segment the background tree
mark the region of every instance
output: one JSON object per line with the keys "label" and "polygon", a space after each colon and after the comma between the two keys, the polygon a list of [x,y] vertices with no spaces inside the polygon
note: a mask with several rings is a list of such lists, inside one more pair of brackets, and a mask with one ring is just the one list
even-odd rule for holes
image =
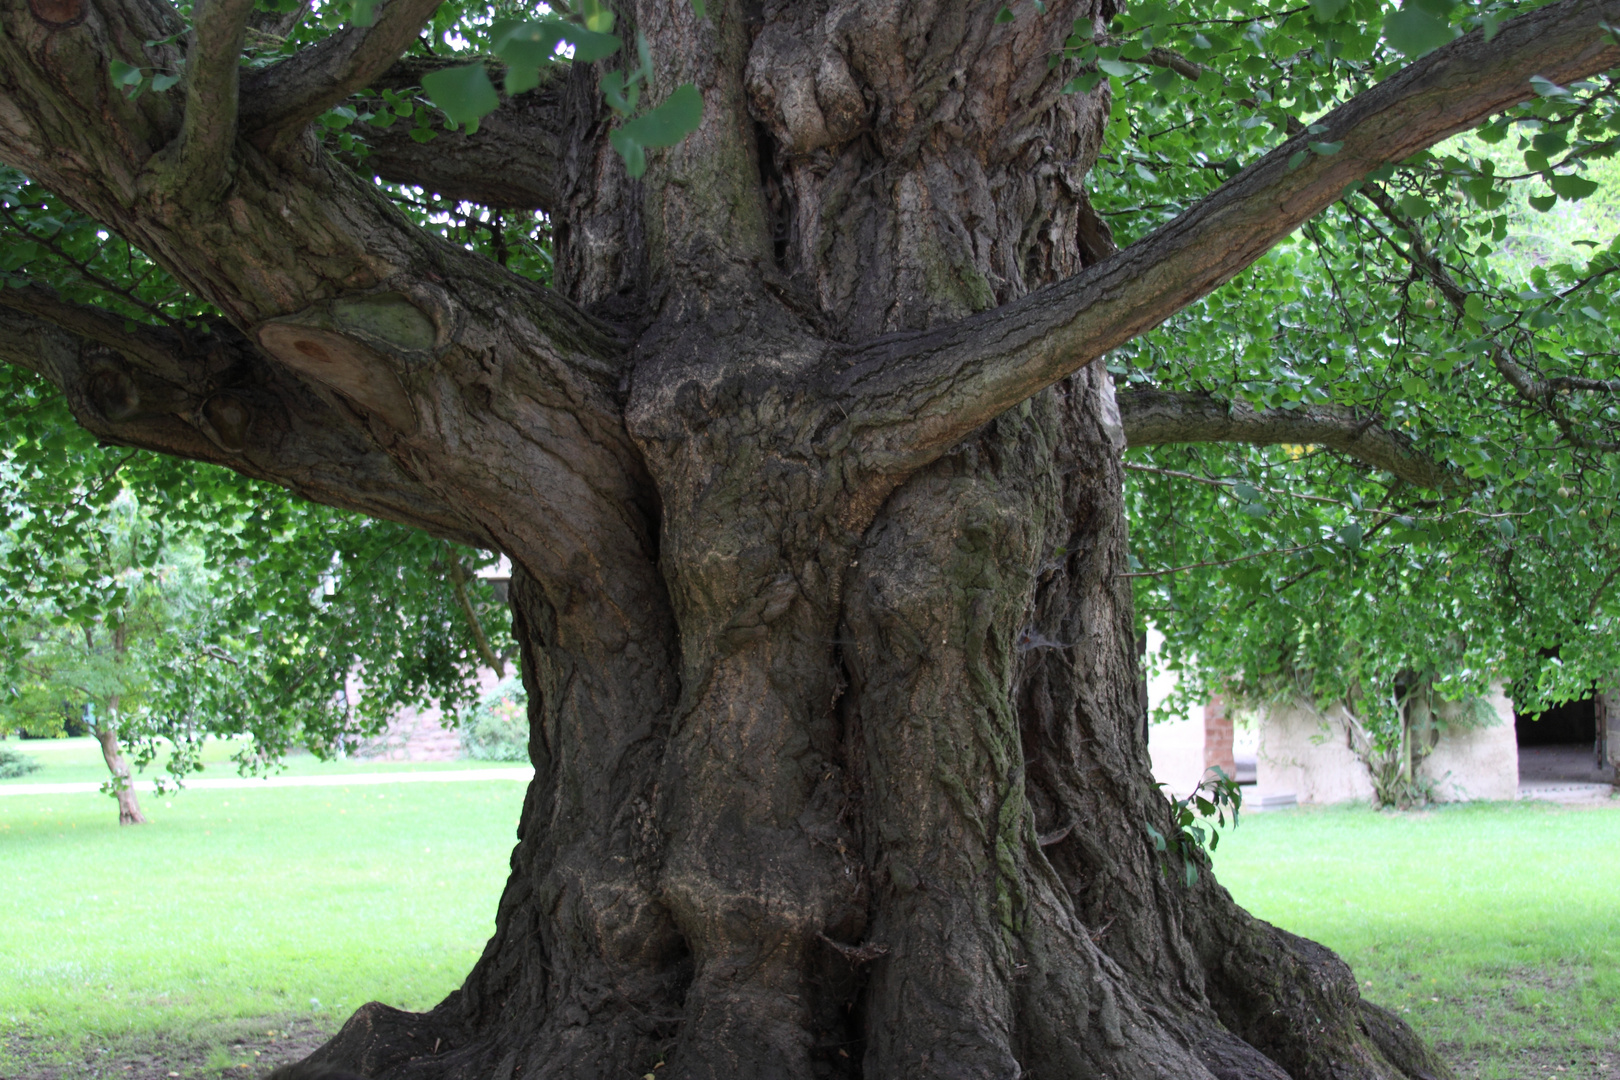
{"label": "background tree", "polygon": [[120,824],[145,824],[120,736],[128,718],[140,717],[155,674],[191,612],[184,610],[196,592],[196,569],[165,551],[152,523],[132,497],[115,498],[99,517],[97,530],[84,550],[55,559],[56,569],[77,579],[77,592],[93,589],[105,596],[102,605],[66,609],[50,603],[12,609],[11,643],[15,652],[15,676],[5,710],[7,726],[24,727],[33,735],[59,734],[68,718],[80,718],[97,740],[111,777],[104,789],[117,799]]}
{"label": "background tree", "polygon": [[[421,0],[325,8],[307,20],[209,0],[184,17],[160,1],[0,0],[0,158],[153,261],[138,287],[76,295],[26,271],[0,295],[0,354],[58,387],[77,420],[101,438],[225,466],[299,494],[509,555],[536,770],[493,940],[461,990],[421,1017],[368,1005],[315,1057],[380,1076],[608,1076],[666,1061],[669,1076],[913,1076],[1418,1077],[1445,1073],[1398,1018],[1360,999],[1353,976],[1326,950],[1247,917],[1199,865],[1148,773],[1124,530],[1122,446],[1214,441],[1323,446],[1416,485],[1447,490],[1453,479],[1393,397],[1243,407],[1228,379],[1117,397],[1102,358],[1223,285],[1358,182],[1396,175],[1388,166],[1539,95],[1585,118],[1582,80],[1620,63],[1610,7],[1566,1],[1503,21],[1518,8],[1333,2],[1255,11],[1068,3],[997,5],[582,3],[554,20]],[[1558,375],[1487,342],[1479,385],[1503,385],[1572,446],[1600,445],[1612,384],[1588,371]],[[1085,181],[1101,161],[1167,219],[1118,253]],[[1180,130],[1211,138],[1201,184],[1170,191],[1133,148]],[[517,255],[507,237],[550,232],[550,287]],[[1141,77],[1165,97],[1159,118],[1110,86]],[[420,86],[463,131],[439,134]],[[1149,829],[1178,840],[1166,866]]]}
{"label": "background tree", "polygon": [[[382,730],[400,705],[438,701],[451,719],[474,698],[476,669],[511,649],[490,584],[469,573],[489,559],[406,528],[304,503],[283,491],[224,472],[124,448],[97,448],[68,417],[59,396],[19,369],[0,372],[11,405],[0,428],[0,585],[9,599],[0,637],[9,693],[0,703],[0,728],[51,736],[64,730],[64,707],[95,719],[125,823],[140,820],[125,750],[140,770],[159,758],[175,783],[201,768],[200,750],[209,736],[244,736],[235,758],[243,773],[266,769],[295,745],[327,758]],[[58,206],[53,230],[75,217]]]}
{"label": "background tree", "polygon": [[[1614,157],[1615,83],[1599,78],[1568,92],[1549,89],[1532,108],[1420,157],[1346,197],[1256,265],[1239,288],[1222,290],[1110,359],[1117,376],[1136,391],[1196,383],[1220,386],[1239,409],[1305,411],[1347,401],[1389,410],[1454,470],[1439,490],[1355,468],[1318,447],[1158,446],[1128,453],[1138,613],[1168,636],[1163,658],[1182,672],[1179,706],[1218,692],[1258,702],[1300,696],[1347,708],[1381,798],[1393,803],[1425,797],[1410,768],[1424,752],[1429,698],[1479,700],[1495,682],[1509,685],[1518,711],[1529,714],[1617,682],[1615,581],[1620,558],[1613,465],[1617,238],[1620,234],[1620,161]],[[1507,379],[1480,379],[1495,350],[1564,393],[1528,401]],[[1154,160],[1168,183],[1196,183],[1197,169]],[[1582,375],[1610,380],[1608,395],[1569,394]],[[1116,193],[1117,221],[1144,213]]]}
{"label": "background tree", "polygon": [[68,717],[79,717],[94,735],[111,776],[106,788],[118,801],[118,824],[146,824],[118,736],[126,714],[138,714],[147,685],[146,666],[155,661],[170,620],[171,581],[162,581],[166,568],[155,561],[161,553],[133,499],[112,505],[100,542],[85,561],[66,563],[64,569],[80,578],[92,578],[118,598],[96,617],[77,621],[58,609],[13,610],[13,622],[20,633],[17,682],[11,687],[10,720],[27,725],[30,733],[59,733]]}

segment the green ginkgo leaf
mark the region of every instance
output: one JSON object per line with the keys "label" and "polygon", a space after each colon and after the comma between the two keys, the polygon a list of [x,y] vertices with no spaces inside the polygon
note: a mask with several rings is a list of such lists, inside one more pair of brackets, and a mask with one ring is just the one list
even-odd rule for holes
{"label": "green ginkgo leaf", "polygon": [[622,40],[613,34],[574,27],[568,27],[563,39],[574,47],[573,60],[580,62],[589,63],[604,59],[617,53],[622,46]]}
{"label": "green ginkgo leaf", "polygon": [[581,0],[580,9],[587,29],[593,32],[606,33],[613,28],[615,17],[613,10],[600,0]]}
{"label": "green ginkgo leaf", "polygon": [[433,102],[453,123],[466,126],[469,134],[476,131],[480,120],[498,107],[499,97],[482,63],[447,69],[424,76],[422,80],[423,88]]}
{"label": "green ginkgo leaf", "polygon": [[609,133],[610,143],[625,162],[627,172],[633,178],[639,179],[646,172],[646,161],[644,147],[627,136],[621,128]]}
{"label": "green ginkgo leaf", "polygon": [[141,69],[116,58],[109,62],[109,72],[115,86],[131,89],[139,87],[143,79]]}
{"label": "green ginkgo leaf", "polygon": [[703,109],[702,96],[692,82],[681,85],[658,107],[622,126],[619,130],[625,139],[647,148],[671,147],[677,144],[701,124]]}
{"label": "green ginkgo leaf", "polygon": [[1567,200],[1576,201],[1586,198],[1598,190],[1599,183],[1576,175],[1556,175],[1549,180],[1550,186],[1557,195]]}
{"label": "green ginkgo leaf", "polygon": [[555,60],[559,43],[563,40],[566,27],[558,20],[531,20],[496,24],[491,33],[493,50],[508,67],[503,86],[508,95],[516,95],[539,86],[539,70]]}
{"label": "green ginkgo leaf", "polygon": [[1408,5],[1386,17],[1384,25],[1384,37],[1391,47],[1412,59],[1416,59],[1453,40],[1459,34],[1445,18],[1413,5]]}

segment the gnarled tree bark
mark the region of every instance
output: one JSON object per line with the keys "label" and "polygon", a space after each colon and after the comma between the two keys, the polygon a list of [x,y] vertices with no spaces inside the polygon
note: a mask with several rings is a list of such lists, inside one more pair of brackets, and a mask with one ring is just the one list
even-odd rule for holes
{"label": "gnarled tree bark", "polygon": [[[311,135],[306,121],[351,92],[411,77],[396,57],[431,3],[387,0],[376,21],[256,74],[241,93],[216,54],[246,16],[231,0],[200,2],[185,85],[130,102],[107,83],[110,59],[175,69],[180,17],[162,0],[0,0],[0,156],[123,234],[223,312],[213,334],[131,329],[32,289],[0,293],[0,355],[53,379],[83,422],[105,438],[223,464],[308,495],[507,552],[536,766],[492,940],[463,987],[425,1015],[366,1005],[311,1063],[394,1078],[619,1077],[719,1078],[1100,1076],[1344,1080],[1448,1075],[1400,1019],[1366,1002],[1332,953],[1245,915],[1206,871],[1189,887],[1152,849],[1147,826],[1172,827],[1148,769],[1131,631],[1120,457],[1125,438],[1295,438],[1266,417],[1219,415],[1189,398],[1121,410],[1097,357],[1227,280],[1361,176],[1528,96],[1531,73],[1562,81],[1620,63],[1596,5],[1571,0],[1444,48],[1320,121],[1342,152],[1289,169],[1289,142],[1158,234],[1115,255],[1083,192],[1109,101],[1061,92],[1073,70],[1047,64],[1076,19],[1106,20],[1112,0],[1056,0],[1044,16],[997,23],[998,5],[821,0],[790,4],[645,0],[620,5],[621,31],[648,36],[661,91],[693,81],[705,97],[703,126],[632,182],[609,146],[594,71],[581,66],[502,106],[481,137],[443,139],[433,155],[381,138],[375,171],[462,197],[546,209],[556,225],[556,288],[544,290],[417,230]],[[1421,454],[1357,417],[1322,414],[1322,441],[1423,482]]]}

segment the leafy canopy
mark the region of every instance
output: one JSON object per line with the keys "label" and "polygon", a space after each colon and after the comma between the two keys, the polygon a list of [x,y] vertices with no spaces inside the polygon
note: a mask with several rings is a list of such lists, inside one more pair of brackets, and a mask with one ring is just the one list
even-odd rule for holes
{"label": "leafy canopy", "polygon": [[[1420,491],[1313,446],[1137,448],[1127,455],[1138,615],[1162,629],[1190,694],[1228,683],[1251,695],[1303,692],[1324,700],[1380,701],[1404,672],[1459,698],[1506,678],[1527,708],[1618,681],[1614,452],[1620,439],[1620,382],[1612,327],[1619,325],[1620,87],[1614,73],[1567,87],[1535,80],[1535,97],[1473,133],[1374,174],[1235,281],[1108,359],[1120,391],[1175,388],[1287,412],[1322,403],[1354,407],[1456,471],[1447,492]],[[90,444],[45,385],[20,372],[0,372],[7,587],[56,620],[103,620],[128,598],[119,586],[66,571],[91,552],[110,508],[127,496],[206,571],[208,622],[256,675],[233,714],[226,679],[205,712],[277,749],[299,731],[315,746],[333,746],[360,721],[334,702],[347,674],[362,670],[376,705],[452,689],[472,657],[447,591],[444,547],[385,523],[361,522],[215,470]],[[1306,134],[1298,158],[1339,153],[1337,143],[1307,138],[1327,109],[1471,28],[1490,33],[1536,3],[1346,0],[1166,3],[1147,0],[1104,24],[1077,23],[1053,65],[1068,63],[1075,93],[1109,82],[1114,101],[1090,197],[1123,245],[1193,205],[1285,137]],[[559,65],[606,60],[599,87],[614,124],[613,142],[632,174],[702,122],[694,87],[660,87],[645,39],[621,36],[610,9],[594,0],[544,8],[511,3],[443,3],[412,52],[461,61],[409,88],[356,98],[319,120],[331,148],[364,166],[367,132],[403,123],[421,143],[476,124],[507,96],[537,87]],[[0,286],[41,285],[135,321],[206,326],[213,313],[137,251],[16,173],[0,172]],[[443,199],[429,191],[380,183],[381,190],[422,226],[542,282],[550,277],[548,220]],[[262,66],[375,13],[371,0],[320,5],[284,38],[254,37],[242,63]],[[129,95],[166,89],[183,73],[126,68],[108,74]],[[1001,11],[1004,20],[1053,18],[1038,0],[1018,0]],[[338,592],[321,602],[321,575],[333,567]]]}
{"label": "leafy canopy", "polygon": [[238,760],[243,769],[263,769],[297,744],[327,757],[380,730],[400,705],[437,699],[450,713],[473,700],[476,669],[484,658],[469,620],[469,608],[497,651],[511,653],[507,622],[489,583],[474,577],[457,586],[454,562],[475,570],[493,557],[453,547],[409,528],[302,502],[284,490],[217,468],[123,448],[99,446],[74,424],[54,389],[18,369],[0,366],[0,393],[8,403],[0,422],[0,592],[8,598],[0,622],[0,660],[6,669],[0,728],[60,733],[68,710],[118,708],[117,725],[142,765],[172,745],[168,767],[178,778],[198,766],[196,752],[207,735],[248,735]]}
{"label": "leafy canopy", "polygon": [[[1565,87],[1533,79],[1535,97],[1470,134],[1375,173],[1234,282],[1109,358],[1119,388],[1201,389],[1226,400],[1286,411],[1324,403],[1358,408],[1455,470],[1456,486],[1444,493],[1414,489],[1312,446],[1140,448],[1128,454],[1138,615],[1167,634],[1167,662],[1184,670],[1188,697],[1224,688],[1259,698],[1288,693],[1363,704],[1387,732],[1397,719],[1390,690],[1403,672],[1423,676],[1454,700],[1507,681],[1522,712],[1620,682],[1616,452],[1620,447],[1620,160],[1620,72]],[[1503,20],[1536,5],[1412,2],[1395,11],[1376,3],[1330,0],[1306,5],[1137,3],[1105,30],[1077,25],[1069,53],[1095,66],[1075,79],[1078,89],[1110,77],[1115,94],[1102,165],[1091,174],[1092,197],[1122,244],[1140,237],[1195,203],[1257,156],[1417,56],[1476,26],[1489,36]],[[1533,399],[1513,387],[1507,364],[1549,391]],[[1301,155],[1338,153],[1335,143],[1308,141]]]}

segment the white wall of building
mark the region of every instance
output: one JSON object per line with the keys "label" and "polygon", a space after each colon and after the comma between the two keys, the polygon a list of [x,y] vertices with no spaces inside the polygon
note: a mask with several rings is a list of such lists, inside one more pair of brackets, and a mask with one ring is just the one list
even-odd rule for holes
{"label": "white wall of building", "polygon": [[1261,796],[1293,794],[1300,804],[1322,804],[1372,799],[1373,789],[1365,767],[1350,749],[1347,722],[1338,706],[1323,714],[1310,704],[1298,703],[1291,705],[1275,705],[1259,713],[1256,786]]}
{"label": "white wall of building", "polygon": [[[1351,749],[1349,722],[1340,706],[1323,712],[1304,702],[1234,715],[1234,752],[1240,759],[1252,754],[1257,767],[1252,801],[1296,799],[1301,804],[1325,804],[1372,800],[1374,793],[1366,768]],[[1482,727],[1442,726],[1439,742],[1420,765],[1419,774],[1430,782],[1439,801],[1508,800],[1518,795],[1518,754],[1511,703],[1498,683],[1487,698],[1497,721]],[[1149,749],[1155,778],[1172,796],[1181,797],[1193,791],[1205,776],[1205,724],[1203,707],[1195,707],[1189,712],[1149,725]],[[1153,670],[1153,660],[1163,645],[1163,636],[1151,627],[1148,632],[1148,697],[1154,716],[1176,688],[1178,680],[1174,672]],[[1616,730],[1613,749],[1620,758],[1620,692],[1615,693],[1612,711]],[[1441,702],[1438,717],[1443,722],[1459,713],[1460,705]]]}
{"label": "white wall of building", "polygon": [[[1261,796],[1293,794],[1301,804],[1324,804],[1373,799],[1373,788],[1365,767],[1350,748],[1349,725],[1341,707],[1335,706],[1324,713],[1306,703],[1264,709],[1258,716],[1257,790]],[[1518,756],[1511,704],[1497,685],[1487,699],[1497,717],[1492,725],[1464,729],[1443,727],[1437,745],[1419,766],[1419,775],[1431,781],[1439,801],[1514,799],[1518,791]],[[1441,720],[1457,714],[1459,706],[1445,702],[1439,709]]]}
{"label": "white wall of building", "polygon": [[[1165,790],[1177,798],[1187,795],[1201,782],[1205,769],[1204,721],[1202,709],[1194,709],[1191,715],[1183,714],[1161,723],[1151,723],[1149,730],[1149,748],[1155,780],[1165,785]],[[1149,627],[1147,661],[1149,665],[1148,692],[1150,707],[1155,716],[1161,703],[1167,699],[1177,686],[1178,678],[1173,672],[1152,670],[1152,660],[1163,645],[1163,635]]]}
{"label": "white wall of building", "polygon": [[[1440,801],[1509,800],[1517,798],[1519,785],[1517,740],[1512,706],[1500,685],[1494,685],[1487,700],[1498,718],[1490,726],[1446,730],[1432,752],[1422,763],[1419,772],[1433,783]],[[1441,721],[1458,713],[1460,706],[1445,702],[1439,709]]]}

